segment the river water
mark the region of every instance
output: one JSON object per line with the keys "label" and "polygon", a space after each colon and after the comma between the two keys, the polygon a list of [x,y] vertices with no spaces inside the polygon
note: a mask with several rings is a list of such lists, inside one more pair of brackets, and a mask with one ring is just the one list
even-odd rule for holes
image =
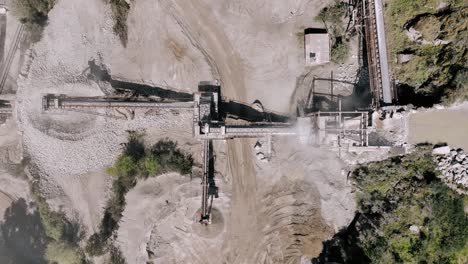
{"label": "river water", "polygon": [[432,110],[411,114],[409,120],[409,143],[414,144],[423,142],[438,143],[445,142],[453,148],[462,148],[468,151],[468,104],[463,105],[446,109]]}

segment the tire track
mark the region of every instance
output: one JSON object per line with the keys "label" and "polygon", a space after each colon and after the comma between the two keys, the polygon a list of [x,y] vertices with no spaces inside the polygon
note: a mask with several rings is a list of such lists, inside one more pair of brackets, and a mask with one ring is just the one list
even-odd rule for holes
{"label": "tire track", "polygon": [[[221,83],[223,96],[245,102],[246,96],[243,67],[240,59],[233,48],[230,42],[210,8],[200,0],[187,1],[174,0],[167,6],[170,13],[181,27],[184,33],[196,48],[200,50],[205,57],[212,70],[214,77],[219,79]],[[249,140],[229,140],[228,145],[228,156],[229,168],[232,179],[232,185],[231,214],[228,218],[228,234],[223,247],[224,263],[248,263],[256,253],[257,225],[257,192],[256,175],[253,163],[253,157]]]}

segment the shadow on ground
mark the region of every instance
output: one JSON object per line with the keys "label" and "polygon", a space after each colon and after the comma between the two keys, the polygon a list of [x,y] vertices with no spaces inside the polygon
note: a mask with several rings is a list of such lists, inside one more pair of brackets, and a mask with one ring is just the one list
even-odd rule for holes
{"label": "shadow on ground", "polygon": [[362,214],[357,213],[352,221],[348,227],[342,229],[337,233],[330,239],[323,242],[323,249],[321,254],[316,258],[312,259],[312,263],[315,264],[341,263],[344,264],[364,264],[371,263],[370,259],[367,257],[362,249],[358,244],[359,230],[358,223]]}
{"label": "shadow on ground", "polygon": [[[153,96],[180,101],[193,101],[194,97],[192,93],[174,90],[151,85],[127,81],[125,80],[114,79],[106,68],[102,65],[97,64],[95,60],[93,59],[88,61],[88,67],[84,72],[89,71],[87,78],[91,80],[106,82],[110,84],[117,94],[131,93],[131,95],[136,97],[141,96],[146,97]],[[286,122],[290,119],[287,115],[276,113],[269,111],[260,111],[247,104],[231,100],[225,99],[221,96],[222,91],[221,87],[218,85],[205,84],[205,82],[201,82],[197,90],[206,92],[209,91],[218,93],[218,99],[222,100],[220,104],[220,118],[224,119],[228,116],[235,119],[239,119],[251,122]],[[253,103],[262,104],[257,101]]]}
{"label": "shadow on ground", "polygon": [[4,219],[0,224],[0,263],[5,264],[39,264],[46,263],[44,258],[47,241],[45,232],[43,228],[39,214],[37,211],[32,209],[33,205],[28,203],[23,199],[19,199],[13,203],[5,212]]}

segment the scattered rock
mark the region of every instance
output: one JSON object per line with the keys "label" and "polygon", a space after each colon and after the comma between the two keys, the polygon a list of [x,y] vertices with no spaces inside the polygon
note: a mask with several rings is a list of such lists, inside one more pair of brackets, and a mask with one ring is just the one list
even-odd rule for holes
{"label": "scattered rock", "polygon": [[257,141],[254,147],[255,151],[257,152],[261,150],[262,146],[261,142],[259,141]]}
{"label": "scattered rock", "polygon": [[439,13],[444,12],[450,8],[450,4],[449,4],[445,2],[441,2],[438,6],[436,10]]}
{"label": "scattered rock", "polygon": [[434,159],[441,173],[440,177],[442,181],[446,183],[450,187],[458,192],[468,194],[468,158],[463,149],[452,149],[448,146],[433,148]]}
{"label": "scattered rock", "polygon": [[257,154],[256,152],[256,157],[257,159],[262,161],[266,159],[266,157],[264,153],[262,152],[258,152]]}
{"label": "scattered rock", "polygon": [[450,153],[450,147],[448,146],[444,146],[442,147],[434,148],[432,152],[435,155],[445,155]]}
{"label": "scattered rock", "polygon": [[460,154],[456,156],[456,160],[459,162],[462,162],[466,157],[466,155],[464,154]]}
{"label": "scattered rock", "polygon": [[264,112],[264,110],[263,106],[259,100],[255,100],[252,105],[252,108],[256,110],[256,111],[263,112]]}
{"label": "scattered rock", "polygon": [[413,234],[418,234],[419,236],[420,232],[420,228],[419,227],[415,225],[411,225],[409,229]]}
{"label": "scattered rock", "polygon": [[415,41],[420,41],[422,38],[422,34],[413,27],[410,27],[406,32],[406,34],[410,40]]}
{"label": "scattered rock", "polygon": [[397,59],[398,63],[403,64],[408,62],[413,59],[413,54],[398,54],[398,55]]}

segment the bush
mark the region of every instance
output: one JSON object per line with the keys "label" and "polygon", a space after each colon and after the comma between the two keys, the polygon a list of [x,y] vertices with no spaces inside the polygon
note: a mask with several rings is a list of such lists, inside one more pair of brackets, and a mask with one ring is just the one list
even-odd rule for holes
{"label": "bush", "polygon": [[89,238],[86,245],[85,250],[89,255],[94,256],[99,256],[105,254],[106,242],[103,238],[99,233],[95,233]]}
{"label": "bush", "polygon": [[[325,247],[323,253],[312,263],[326,263],[331,258],[340,263],[465,263],[468,258],[468,217],[464,211],[468,198],[455,192],[449,188],[436,177],[438,173],[431,151],[433,146],[420,146],[413,153],[403,156],[390,158],[379,162],[374,162],[358,167],[353,173],[352,177],[359,191],[357,196],[358,204],[358,211],[355,218],[344,234],[324,243]],[[413,224],[420,229],[420,233],[414,233],[409,230]],[[361,261],[353,262],[356,252],[361,252],[359,256]]]}
{"label": "bush", "polygon": [[[359,197],[359,210],[366,215],[366,221],[373,221],[373,226],[370,232],[362,232],[361,242],[368,256],[376,263],[381,263],[384,257],[393,256],[393,262],[418,263],[424,261],[434,263],[457,262],[457,256],[468,242],[468,216],[465,215],[463,197],[447,187],[434,176],[439,174],[432,159],[431,147],[421,147],[413,153],[403,157],[399,157],[380,162],[372,163],[356,170],[353,176],[363,193]],[[409,231],[410,225],[417,225],[422,230],[420,235],[414,234]]]}
{"label": "bush", "polygon": [[77,247],[65,242],[55,242],[55,241],[48,244],[46,251],[46,258],[50,263],[65,264],[79,264],[83,263],[84,256]]}
{"label": "bush", "polygon": [[119,157],[114,166],[108,169],[108,171],[111,175],[116,176],[121,176],[125,178],[129,178],[136,174],[138,170],[138,165],[136,161],[133,157],[124,155],[120,157]]}
{"label": "bush", "polygon": [[55,6],[56,0],[13,0],[15,1],[10,1],[13,14],[19,18],[21,22],[25,24],[31,35],[33,41],[38,41],[42,34],[43,27],[47,24],[48,14],[50,10]]}
{"label": "bush", "polygon": [[130,7],[128,3],[124,0],[110,0],[110,3],[113,15],[114,23],[113,29],[114,31],[120,39],[122,44],[124,47],[127,45],[128,39],[128,33],[127,20],[128,14]]}
{"label": "bush", "polygon": [[160,174],[170,172],[172,171],[181,173],[182,174],[188,174],[191,172],[193,163],[193,158],[189,155],[184,154],[181,150],[177,148],[177,144],[175,142],[168,140],[161,140],[152,147],[150,151],[152,156],[156,158],[160,164],[158,173]]}
{"label": "bush", "polygon": [[45,198],[41,196],[37,181],[33,181],[31,184],[31,192],[36,202],[37,208],[46,234],[49,240],[46,250],[46,258],[50,263],[67,264],[84,263],[85,257],[78,243],[82,238],[83,234],[78,223],[74,223],[67,219],[67,218],[63,212],[52,211],[49,206]]}
{"label": "bush", "polygon": [[328,22],[334,24],[338,24],[342,23],[342,19],[344,16],[347,10],[347,4],[344,2],[338,0],[334,0],[336,1],[331,5],[322,9],[316,17],[316,20],[319,21]]}
{"label": "bush", "polygon": [[[434,104],[442,102],[448,104],[468,98],[468,87],[466,78],[459,78],[459,73],[468,70],[468,65],[466,44],[467,40],[466,27],[464,23],[468,6],[465,1],[457,0],[443,1],[450,5],[450,10],[438,13],[437,8],[441,2],[434,0],[419,1],[399,0],[393,0],[388,2],[385,13],[388,36],[389,48],[392,58],[392,67],[395,78],[401,83],[411,87],[419,95],[432,98]],[[406,31],[411,26],[422,31],[423,36],[429,37],[428,41],[438,38],[447,41],[447,44],[440,45],[422,44],[413,41],[408,38]],[[404,64],[396,63],[398,54],[413,54],[414,58],[409,62]],[[428,34],[424,30],[429,30],[432,34]],[[414,105],[419,104],[415,99]]]}
{"label": "bush", "polygon": [[323,22],[330,33],[332,33],[336,37],[344,35],[344,26],[343,19],[346,13],[348,7],[347,3],[338,0],[334,0],[336,1],[331,5],[322,9],[316,17],[315,20]]}
{"label": "bush", "polygon": [[115,246],[111,246],[110,250],[110,264],[125,264],[126,262],[126,261],[122,253],[119,248]]}
{"label": "bush", "polygon": [[[136,185],[138,178],[145,178],[151,176],[155,176],[169,172],[178,172],[182,174],[186,174],[191,173],[193,162],[192,157],[183,153],[177,146],[175,142],[168,140],[161,140],[154,145],[148,150],[145,149],[141,135],[134,132],[130,132],[129,137],[129,142],[124,145],[123,153],[117,160],[113,167],[109,168],[108,172],[117,178],[113,182],[111,199],[107,202],[99,233],[93,234],[88,241],[86,248],[86,252],[91,255],[103,255],[108,249],[108,240],[117,228],[126,204],[125,200],[125,196],[128,191]],[[118,254],[116,253],[115,257],[118,258]]]}
{"label": "bush", "polygon": [[332,47],[331,52],[331,60],[336,63],[344,63],[346,60],[348,56],[348,51],[349,47],[348,46],[345,42],[341,41],[339,41]]}
{"label": "bush", "polygon": [[66,241],[70,243],[76,243],[81,239],[82,235],[78,224],[70,222],[67,218],[63,212],[56,212],[51,210],[46,200],[39,194],[39,188],[36,181],[32,185],[32,193],[36,203],[41,219],[43,225],[47,236],[55,241]]}
{"label": "bush", "polygon": [[158,172],[160,168],[158,158],[154,154],[151,154],[147,157],[146,157],[144,162],[145,168],[146,171],[149,176],[155,176],[157,172]]}

